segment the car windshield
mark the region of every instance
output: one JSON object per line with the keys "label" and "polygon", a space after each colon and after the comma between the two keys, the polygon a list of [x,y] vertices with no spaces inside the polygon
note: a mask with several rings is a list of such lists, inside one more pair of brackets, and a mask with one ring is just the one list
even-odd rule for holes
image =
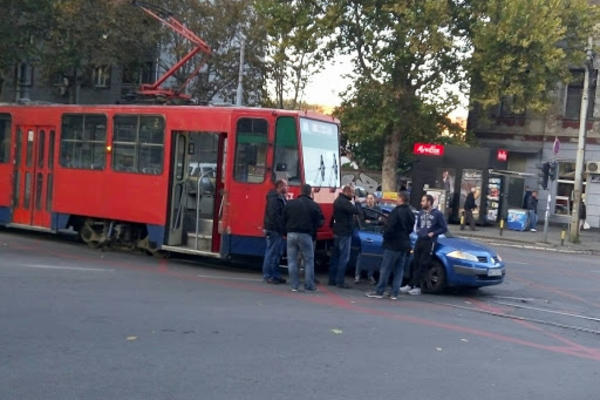
{"label": "car windshield", "polygon": [[300,118],[300,124],[305,182],[314,187],[340,187],[340,168],[338,127],[336,124],[304,118]]}

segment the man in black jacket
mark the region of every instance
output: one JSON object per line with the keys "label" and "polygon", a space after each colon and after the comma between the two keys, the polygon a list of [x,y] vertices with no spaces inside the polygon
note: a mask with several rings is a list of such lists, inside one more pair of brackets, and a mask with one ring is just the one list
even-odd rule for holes
{"label": "man in black jacket", "polygon": [[412,277],[412,287],[409,285],[400,288],[400,291],[412,295],[421,295],[421,288],[431,261],[431,257],[434,251],[438,236],[447,232],[447,225],[443,214],[437,209],[433,207],[434,199],[431,195],[427,194],[422,197],[421,202],[422,210],[419,212],[415,226],[415,230],[417,235],[417,239],[414,250],[414,269]]}
{"label": "man in black jacket", "polygon": [[316,236],[317,229],[323,225],[324,219],[322,212],[318,204],[313,201],[312,196],[312,189],[310,185],[306,184],[301,187],[301,195],[297,198],[287,203],[284,210],[284,216],[285,228],[287,235],[287,246],[288,268],[289,277],[292,291],[297,291],[299,286],[298,271],[298,261],[300,256],[304,260],[305,278],[304,284],[305,289],[310,291],[315,290],[314,273],[314,251],[313,240]]}
{"label": "man in black jacket", "polygon": [[464,230],[465,226],[465,223],[468,223],[472,231],[475,231],[475,221],[473,215],[473,210],[477,208],[477,206],[475,202],[475,198],[474,194],[477,188],[473,187],[469,192],[465,200],[464,207],[464,213],[465,213],[464,217],[461,221],[461,230]]}
{"label": "man in black jacket", "polygon": [[268,192],[266,199],[266,206],[263,226],[266,238],[266,247],[263,265],[263,279],[268,283],[277,284],[287,282],[280,275],[278,268],[283,248],[283,236],[285,232],[284,218],[284,208],[286,204],[286,195],[288,187],[286,180],[278,180],[275,184],[275,188]]}
{"label": "man in black jacket", "polygon": [[353,194],[353,189],[349,186],[344,186],[342,192],[334,202],[332,224],[334,236],[334,241],[330,263],[328,284],[332,286],[336,285],[341,288],[347,288],[351,287],[344,282],[346,268],[350,258],[351,244],[352,235],[354,224],[354,216],[359,212],[352,202]]}
{"label": "man in black jacket", "polygon": [[530,196],[527,202],[527,206],[529,221],[529,228],[531,232],[536,232],[537,221],[538,217],[537,214],[538,204],[537,191],[532,191]]}
{"label": "man in black jacket", "polygon": [[392,286],[391,299],[396,300],[398,295],[404,273],[409,257],[411,245],[410,240],[410,234],[414,227],[415,220],[414,215],[408,204],[408,195],[404,192],[400,192],[398,195],[397,205],[390,214],[384,227],[383,236],[383,246],[384,250],[379,279],[375,292],[366,294],[368,297],[377,298],[382,298],[389,279],[390,273],[393,273],[393,282]]}

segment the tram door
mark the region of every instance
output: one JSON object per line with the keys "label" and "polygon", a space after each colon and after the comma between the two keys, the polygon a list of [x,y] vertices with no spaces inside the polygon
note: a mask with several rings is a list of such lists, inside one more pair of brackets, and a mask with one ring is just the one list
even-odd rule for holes
{"label": "tram door", "polygon": [[192,250],[212,252],[217,251],[214,236],[219,203],[218,195],[221,159],[219,155],[223,148],[223,135],[212,132],[188,132],[178,131],[174,132],[173,143],[170,213],[169,232],[167,244],[171,246],[183,246]]}
{"label": "tram door", "polygon": [[56,129],[52,127],[32,126],[17,126],[17,138],[15,142],[15,167],[13,181],[13,223],[23,224],[47,228],[51,228],[51,217],[53,182],[54,146]]}

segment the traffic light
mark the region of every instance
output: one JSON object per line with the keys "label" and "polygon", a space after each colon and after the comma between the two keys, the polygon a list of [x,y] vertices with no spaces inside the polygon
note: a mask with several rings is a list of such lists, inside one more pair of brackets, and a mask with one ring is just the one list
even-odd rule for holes
{"label": "traffic light", "polygon": [[549,163],[549,179],[552,181],[556,180],[558,173],[558,163],[555,161]]}
{"label": "traffic light", "polygon": [[549,162],[546,162],[542,165],[541,170],[541,185],[542,189],[547,190],[548,188],[548,183],[550,172],[551,167]]}

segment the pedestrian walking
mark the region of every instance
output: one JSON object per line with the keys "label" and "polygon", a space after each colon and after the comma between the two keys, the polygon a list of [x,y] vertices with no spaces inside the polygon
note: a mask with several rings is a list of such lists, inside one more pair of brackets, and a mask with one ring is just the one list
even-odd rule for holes
{"label": "pedestrian walking", "polygon": [[475,197],[476,187],[472,187],[465,200],[464,207],[464,211],[465,215],[461,222],[461,230],[464,230],[465,226],[465,223],[469,224],[471,232],[476,230],[475,225],[475,220],[473,216],[473,210],[478,208],[475,202]]}
{"label": "pedestrian walking", "polygon": [[590,227],[586,228],[586,206],[584,201],[585,199],[583,194],[582,196],[579,208],[579,230],[580,232],[585,229],[587,229]]}
{"label": "pedestrian walking", "polygon": [[342,192],[334,202],[333,210],[332,225],[334,236],[334,240],[330,262],[329,275],[329,280],[328,284],[331,286],[337,286],[341,288],[349,288],[350,286],[344,282],[346,268],[350,258],[351,243],[354,221],[354,216],[359,213],[352,202],[353,196],[353,189],[349,186],[344,186]]}
{"label": "pedestrian walking", "polygon": [[410,234],[414,228],[415,220],[414,215],[408,204],[408,195],[404,192],[399,192],[397,200],[397,205],[389,215],[383,231],[383,257],[380,270],[379,280],[374,292],[367,294],[367,297],[378,298],[382,298],[391,273],[393,275],[392,289],[390,297],[393,301],[397,299],[407,263],[408,263],[411,245],[410,240]]}
{"label": "pedestrian walking", "polygon": [[537,191],[532,191],[527,201],[528,218],[529,224],[529,228],[531,232],[536,232],[536,229],[538,217],[537,215],[538,205]]}
{"label": "pedestrian walking", "polygon": [[288,188],[287,180],[280,179],[275,182],[275,188],[268,192],[266,199],[266,205],[263,225],[266,239],[266,246],[262,269],[264,281],[271,284],[276,284],[285,283],[286,281],[280,274],[278,268],[283,249],[283,236],[285,232],[284,217],[284,209],[286,205],[286,195]]}
{"label": "pedestrian walking", "polygon": [[421,202],[421,206],[422,210],[419,212],[415,226],[415,230],[417,235],[417,239],[414,250],[414,268],[411,280],[411,285],[407,285],[399,289],[403,293],[408,293],[412,295],[420,295],[426,273],[431,261],[431,258],[436,245],[438,236],[447,232],[447,226],[443,214],[437,209],[433,207],[434,200],[432,196],[427,194],[422,197]]}
{"label": "pedestrian walking", "polygon": [[301,193],[299,197],[288,202],[284,210],[284,214],[285,230],[287,234],[287,245],[288,273],[292,291],[297,291],[299,287],[298,267],[300,256],[304,264],[305,273],[304,286],[306,290],[311,291],[316,290],[314,277],[314,244],[313,239],[316,235],[317,229],[323,225],[324,219],[322,212],[318,204],[312,198],[312,187],[307,184],[301,186]]}

